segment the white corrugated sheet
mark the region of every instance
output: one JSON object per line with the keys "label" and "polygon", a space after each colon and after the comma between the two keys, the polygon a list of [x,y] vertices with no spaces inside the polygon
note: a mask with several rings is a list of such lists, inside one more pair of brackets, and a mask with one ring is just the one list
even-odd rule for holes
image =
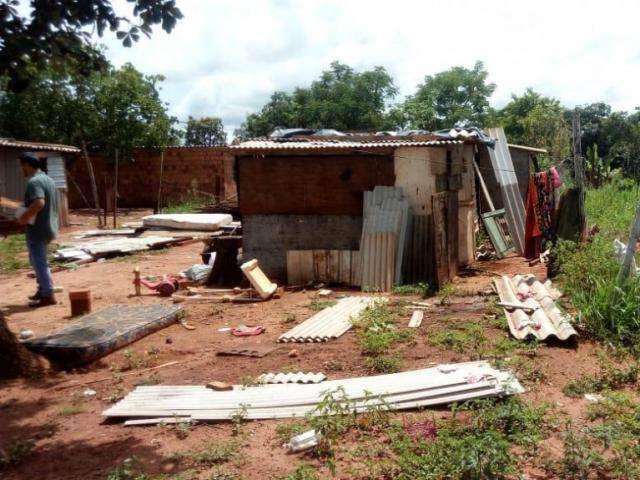
{"label": "white corrugated sheet", "polygon": [[8,138],[0,138],[0,146],[18,148],[26,150],[53,151],[72,153],[79,153],[80,149],[76,147],[67,145],[36,142],[21,141]]}
{"label": "white corrugated sheet", "polygon": [[61,157],[48,157],[46,163],[47,161],[47,172],[48,176],[52,178],[57,189],[66,189],[67,185],[65,165],[64,159]]}
{"label": "white corrugated sheet", "polygon": [[197,214],[189,213],[187,214],[159,214],[146,216],[142,218],[144,227],[157,227],[184,230],[190,230],[213,231],[219,230],[223,226],[232,222],[233,218],[228,214]]}
{"label": "white corrugated sheet", "polygon": [[463,140],[436,140],[422,141],[400,140],[388,139],[390,140],[360,141],[361,142],[350,140],[345,141],[339,140],[280,141],[266,140],[250,140],[234,145],[227,147],[231,150],[323,150],[346,149],[371,149],[405,147],[434,147],[463,144]]}
{"label": "white corrugated sheet", "polygon": [[316,407],[328,394],[332,394],[335,400],[346,403],[353,412],[362,412],[377,407],[387,407],[392,410],[412,409],[480,398],[521,393],[523,389],[517,380],[510,372],[494,369],[486,362],[468,362],[392,374],[327,381],[320,384],[261,385],[253,387],[234,386],[233,391],[214,391],[202,386],[148,386],[138,387],[119,402],[104,412],[103,416],[124,418],[185,417],[204,421],[229,420],[241,410],[245,419],[262,419],[300,417],[309,414],[318,414]]}
{"label": "white corrugated sheet", "polygon": [[363,297],[349,297],[339,300],[336,305],[327,308],[317,313],[302,323],[283,334],[278,339],[279,342],[322,342],[339,337],[352,327],[351,319],[357,317],[366,308],[371,305],[376,301],[386,301],[386,299],[378,297],[361,296]]}
{"label": "white corrugated sheet", "polygon": [[267,384],[279,384],[294,383],[307,384],[323,382],[327,378],[325,374],[319,372],[315,373],[310,372],[308,373],[299,372],[295,373],[270,373],[272,372],[260,375],[257,379],[258,383]]}
{"label": "white corrugated sheet", "polygon": [[83,260],[93,256],[101,256],[113,253],[128,253],[147,250],[151,248],[173,243],[177,240],[172,237],[148,236],[150,237],[142,237],[101,239],[79,243],[67,248],[59,248],[54,255],[57,259],[64,260]]}
{"label": "white corrugated sheet", "polygon": [[402,267],[404,259],[410,209],[408,200],[404,198],[401,188],[385,186],[376,186],[372,192],[364,192],[363,211],[363,231],[361,240],[362,284],[363,289],[382,291],[389,291],[394,285],[402,283]]}
{"label": "white corrugated sheet", "polygon": [[518,339],[536,338],[542,340],[552,337],[564,341],[578,335],[571,323],[572,319],[569,315],[561,311],[554,301],[560,294],[551,285],[549,281],[545,284],[540,282],[532,275],[525,276],[517,275],[512,278],[505,276],[493,281],[501,301],[507,304],[528,307],[527,311],[516,308],[504,308],[511,334]]}

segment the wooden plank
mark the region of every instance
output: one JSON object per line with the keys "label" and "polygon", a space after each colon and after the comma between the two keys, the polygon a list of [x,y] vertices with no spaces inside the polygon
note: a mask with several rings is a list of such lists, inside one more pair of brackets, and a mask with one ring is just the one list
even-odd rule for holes
{"label": "wooden plank", "polygon": [[447,242],[448,246],[447,259],[449,274],[449,279],[453,279],[457,274],[459,259],[458,260],[459,248],[459,237],[458,218],[459,214],[458,203],[458,196],[456,191],[449,191],[447,195],[446,226],[447,224]]}
{"label": "wooden plank", "polygon": [[433,235],[434,241],[434,266],[435,280],[438,287],[450,280],[448,262],[448,252],[447,231],[448,233],[446,218],[447,217],[446,206],[448,194],[445,191],[432,196],[432,204],[434,231]]}

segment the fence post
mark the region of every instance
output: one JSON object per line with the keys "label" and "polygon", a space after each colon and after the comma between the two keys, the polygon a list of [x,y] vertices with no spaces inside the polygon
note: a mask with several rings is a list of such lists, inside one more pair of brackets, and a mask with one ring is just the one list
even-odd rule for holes
{"label": "fence post", "polygon": [[622,283],[629,277],[632,263],[635,253],[637,240],[640,235],[640,204],[638,204],[634,221],[631,227],[631,231],[627,245],[626,252],[618,277],[618,284]]}

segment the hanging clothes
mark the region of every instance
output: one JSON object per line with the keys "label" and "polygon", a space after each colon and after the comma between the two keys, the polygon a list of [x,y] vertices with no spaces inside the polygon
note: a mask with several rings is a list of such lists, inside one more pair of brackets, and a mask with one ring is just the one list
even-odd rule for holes
{"label": "hanging clothes", "polygon": [[555,235],[554,226],[554,219],[556,204],[555,198],[556,182],[556,176],[559,183],[559,177],[556,173],[550,171],[534,174],[533,179],[535,184],[536,194],[536,213],[539,230],[542,232],[542,237],[544,241],[552,241]]}
{"label": "hanging clothes", "polygon": [[542,251],[542,232],[539,227],[537,211],[538,200],[537,187],[534,179],[534,175],[530,175],[527,193],[527,201],[525,207],[526,216],[525,219],[525,234],[524,257],[528,259],[537,258]]}

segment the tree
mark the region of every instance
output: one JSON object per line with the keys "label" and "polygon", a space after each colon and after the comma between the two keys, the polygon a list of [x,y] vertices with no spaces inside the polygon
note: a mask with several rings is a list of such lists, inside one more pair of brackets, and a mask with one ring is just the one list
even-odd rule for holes
{"label": "tree", "polygon": [[28,87],[18,94],[7,89],[0,92],[0,135],[24,139],[80,145],[85,144],[93,151],[101,151],[113,158],[115,150],[119,150],[123,159],[135,147],[172,145],[177,142],[176,130],[172,127],[177,120],[167,115],[167,107],[159,97],[159,84],[164,79],[160,76],[145,76],[128,63],[119,69],[110,68],[105,72],[98,72],[86,77],[67,71],[48,70],[35,77]]}
{"label": "tree", "polygon": [[190,116],[188,120],[185,135],[185,146],[213,146],[226,144],[226,134],[224,130],[222,119],[215,117],[205,117],[197,119]]}
{"label": "tree", "polygon": [[183,16],[173,0],[129,0],[128,4],[133,4],[133,18],[139,22],[135,25],[132,20],[116,13],[109,0],[30,0],[31,11],[29,19],[19,16],[17,9],[19,0],[3,0],[0,4],[0,76],[8,77],[8,88],[12,91],[22,91],[42,69],[74,66],[80,74],[87,75],[96,70],[107,66],[107,62],[101,51],[94,48],[90,43],[92,30],[101,37],[106,29],[115,33],[125,46],[129,47],[140,38],[140,33],[150,36],[153,26],[159,24],[167,32],[171,32],[177,21]]}
{"label": "tree", "polygon": [[287,128],[299,127],[310,128],[322,128],[342,130],[378,130],[393,127],[387,115],[390,100],[397,94],[397,89],[392,78],[382,66],[363,72],[357,72],[349,66],[335,61],[325,72],[307,88],[301,87],[297,88],[291,93],[279,91],[273,93],[269,101],[258,113],[250,114],[239,130],[235,134],[244,138],[251,137],[266,136],[278,127]]}
{"label": "tree", "polygon": [[404,109],[412,127],[427,130],[434,130],[452,127],[457,124],[463,124],[482,125],[489,111],[489,98],[496,88],[494,83],[487,83],[488,74],[482,62],[476,62],[472,69],[457,66],[443,72],[426,76],[422,84],[418,86],[415,94],[407,98],[404,104]]}
{"label": "tree", "polygon": [[501,110],[497,112],[495,120],[504,127],[509,142],[537,147],[546,148],[551,156],[557,159],[567,158],[571,152],[570,143],[571,133],[568,123],[565,118],[565,109],[557,99],[540,95],[531,89],[527,89],[521,96],[513,94],[510,102]]}

